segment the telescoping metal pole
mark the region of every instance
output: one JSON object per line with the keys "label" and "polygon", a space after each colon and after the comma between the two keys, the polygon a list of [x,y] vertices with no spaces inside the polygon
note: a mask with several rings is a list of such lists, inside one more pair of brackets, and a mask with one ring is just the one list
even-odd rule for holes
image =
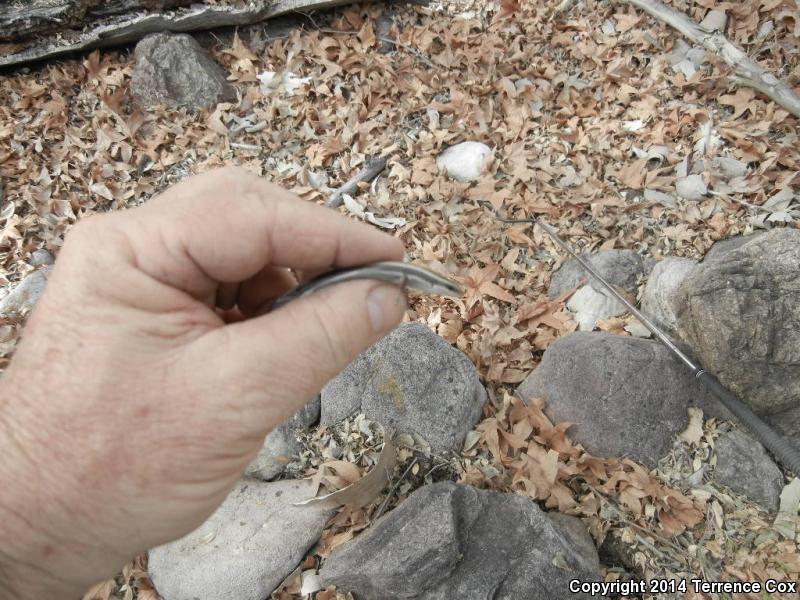
{"label": "telescoping metal pole", "polygon": [[553,240],[556,244],[567,252],[615,298],[625,306],[645,327],[683,363],[687,366],[693,376],[697,379],[737,417],[745,424],[762,444],[788,469],[800,477],[800,452],[759,417],[743,402],[720,383],[716,377],[706,371],[681,351],[670,337],[634,306],[595,270],[590,263],[577,254],[559,236],[554,228],[538,219],[500,219],[503,223],[527,223],[539,225]]}

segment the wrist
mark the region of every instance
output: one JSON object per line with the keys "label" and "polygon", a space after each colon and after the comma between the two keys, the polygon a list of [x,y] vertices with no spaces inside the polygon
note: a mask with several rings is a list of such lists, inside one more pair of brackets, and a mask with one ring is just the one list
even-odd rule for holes
{"label": "wrist", "polygon": [[61,580],[52,569],[54,563],[64,550],[55,538],[46,536],[45,516],[48,512],[43,509],[48,501],[39,488],[43,486],[32,483],[43,475],[28,447],[29,437],[19,405],[22,397],[16,394],[12,383],[6,376],[0,379],[0,495],[0,599],[11,598],[21,600],[45,598],[79,597],[84,590],[79,583]]}

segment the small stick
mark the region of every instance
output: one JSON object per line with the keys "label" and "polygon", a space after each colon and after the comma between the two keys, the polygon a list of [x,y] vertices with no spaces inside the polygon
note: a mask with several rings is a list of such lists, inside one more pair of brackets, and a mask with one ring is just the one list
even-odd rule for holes
{"label": "small stick", "polygon": [[746,53],[732,43],[719,31],[710,32],[703,29],[686,15],[657,0],[623,0],[628,4],[635,6],[677,30],[692,42],[702,46],[719,57],[732,68],[734,74],[733,79],[760,92],[796,116],[800,118],[800,98],[791,87],[748,57]]}
{"label": "small stick", "polygon": [[330,208],[338,208],[343,202],[343,195],[352,195],[356,192],[358,184],[362,182],[369,182],[376,178],[385,168],[389,157],[373,157],[366,160],[363,168],[332,195],[325,205]]}
{"label": "small stick", "polygon": [[262,147],[258,145],[239,143],[233,142],[235,143],[230,143],[230,147],[236,149],[251,151],[261,151]]}
{"label": "small stick", "polygon": [[385,499],[380,506],[373,520],[377,520],[383,513],[390,500],[394,495],[401,482],[402,482],[417,462],[417,457],[414,457],[409,465],[392,487],[388,493]]}

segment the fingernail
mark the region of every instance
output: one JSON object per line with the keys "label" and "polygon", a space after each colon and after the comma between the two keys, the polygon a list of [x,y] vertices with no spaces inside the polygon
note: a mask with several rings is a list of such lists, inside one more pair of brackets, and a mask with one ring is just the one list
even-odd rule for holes
{"label": "fingernail", "polygon": [[385,332],[393,327],[399,322],[406,307],[406,300],[405,293],[399,287],[391,285],[380,285],[369,292],[367,299],[367,307],[370,321],[374,332],[379,333]]}

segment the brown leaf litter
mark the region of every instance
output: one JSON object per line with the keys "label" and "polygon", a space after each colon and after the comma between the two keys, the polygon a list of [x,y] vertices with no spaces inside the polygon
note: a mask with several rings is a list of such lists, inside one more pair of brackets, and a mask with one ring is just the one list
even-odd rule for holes
{"label": "brown leaf litter", "polygon": [[[11,286],[33,270],[28,259],[38,247],[57,253],[68,228],[91,213],[134,207],[185,176],[225,164],[238,164],[291,189],[308,201],[322,202],[374,156],[391,155],[385,172],[371,185],[361,185],[357,200],[378,217],[401,217],[407,222],[397,232],[411,260],[463,281],[470,291],[462,300],[415,296],[407,319],[425,323],[472,359],[494,399],[461,459],[457,477],[472,484],[526,495],[549,507],[582,516],[598,541],[613,535],[634,546],[634,568],[647,576],[688,574],[736,579],[799,576],[797,543],[774,536],[766,516],[741,498],[708,484],[691,487],[668,468],[649,472],[635,463],[591,457],[569,441],[566,424],[550,424],[538,406],[524,407],[501,386],[521,381],[553,341],[577,327],[561,298],[551,302],[546,295],[551,273],[565,258],[543,233],[526,225],[503,226],[494,216],[542,216],[580,251],[627,247],[648,256],[701,256],[714,241],[782,220],[800,173],[797,120],[770,102],[731,81],[727,66],[706,53],[690,71],[673,68],[670,59],[681,39],[674,31],[625,5],[589,0],[557,12],[557,0],[486,3],[460,0],[397,8],[386,53],[375,23],[382,6],[354,6],[318,18],[309,28],[263,44],[246,43],[243,36],[213,49],[241,98],[206,112],[179,110],[135,111],[130,102],[131,55],[126,51],[97,52],[7,74],[0,79],[0,284]],[[800,13],[794,0],[673,0],[670,5],[700,22],[709,8],[728,12],[727,37],[791,84],[798,82]],[[455,183],[437,171],[435,157],[448,146],[468,139],[489,144],[495,154],[480,182]],[[372,508],[339,515],[319,546],[322,555],[369,524]],[[95,597],[151,596],[140,561],[128,567],[115,586],[95,590]],[[8,363],[26,315],[12,315],[0,322],[0,369]],[[707,190],[698,200],[686,201],[674,195],[678,178],[696,174]],[[605,328],[622,334],[623,322],[604,323]],[[324,475],[346,479],[349,467]],[[407,484],[396,493],[403,498],[413,489]],[[407,469],[412,451],[397,466]]]}

